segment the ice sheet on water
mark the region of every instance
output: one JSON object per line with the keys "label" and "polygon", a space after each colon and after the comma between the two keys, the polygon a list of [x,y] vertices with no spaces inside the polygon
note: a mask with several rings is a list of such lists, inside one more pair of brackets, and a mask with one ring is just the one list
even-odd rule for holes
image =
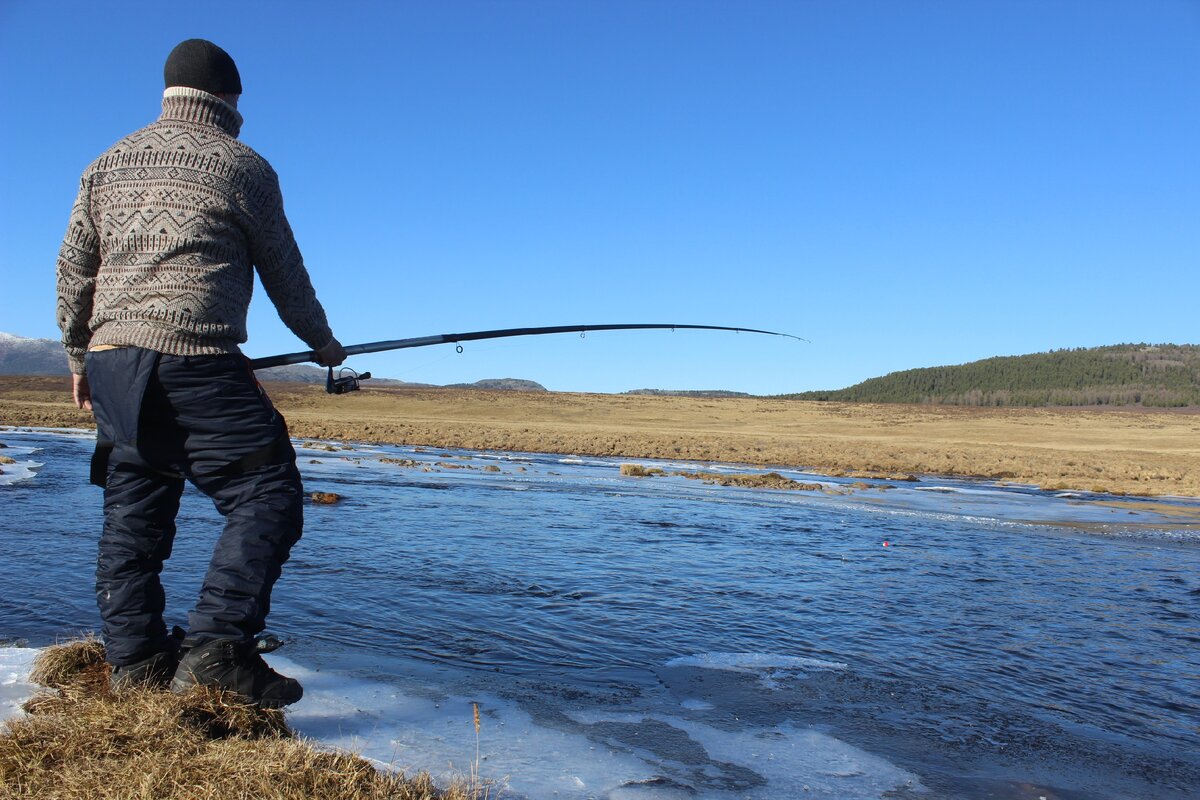
{"label": "ice sheet on water", "polygon": [[806,657],[767,653],[726,653],[714,652],[678,657],[667,661],[665,666],[672,667],[686,666],[742,672],[756,672],[775,669],[804,670],[845,670],[849,666],[845,663],[828,661]]}
{"label": "ice sheet on water", "polygon": [[704,700],[688,698],[681,701],[680,706],[685,709],[691,711],[704,711],[714,709],[714,705]]}
{"label": "ice sheet on water", "polygon": [[[49,434],[73,437],[94,438],[96,431],[89,429],[39,427],[26,427],[0,426],[0,435],[18,437],[29,435],[42,435]],[[11,439],[7,443],[11,445]]]}
{"label": "ice sheet on water", "polygon": [[803,797],[846,798],[875,798],[900,788],[924,791],[917,776],[893,765],[887,761],[819,731],[784,725],[753,732],[732,732],[689,721],[677,721],[678,725],[694,739],[702,744],[712,759],[746,766],[766,778],[766,785],[747,796],[754,798]]}
{"label": "ice sheet on water", "polygon": [[332,439],[293,439],[293,445],[299,451],[303,451],[306,456],[311,451],[323,452],[340,455],[353,454],[376,454],[384,451],[377,445],[359,442],[350,442]]}
{"label": "ice sheet on water", "polygon": [[699,746],[707,762],[699,773],[706,785],[694,786],[685,764],[662,758],[662,765],[676,777],[638,784],[628,783],[608,796],[612,798],[736,797],[748,800],[787,797],[826,798],[844,800],[879,797],[901,788],[914,792],[925,792],[917,776],[883,759],[819,731],[787,724],[738,730],[721,729],[693,720],[669,715],[597,712],[585,712],[570,715],[582,725],[611,733],[623,727],[656,727],[653,735],[658,744],[677,737],[680,752]]}
{"label": "ice sheet on water", "polygon": [[22,456],[27,456],[41,451],[43,448],[38,446],[19,443],[17,444],[7,444],[0,455],[4,455],[16,459]]}
{"label": "ice sheet on water", "polygon": [[[738,797],[759,798],[792,797],[869,798],[900,786],[920,789],[915,777],[883,760],[819,732],[787,726],[731,732],[675,716],[586,712],[569,715],[577,725],[541,724],[514,703],[491,695],[455,696],[433,689],[426,692],[403,691],[389,683],[355,678],[338,671],[316,671],[275,655],[268,657],[274,667],[301,680],[306,689],[304,700],[289,709],[288,722],[297,732],[321,744],[354,751],[386,768],[429,771],[442,781],[469,774],[477,752],[472,703],[480,706],[479,773],[509,797],[608,798],[727,798],[732,786],[688,786],[686,775],[711,771],[707,765],[718,763],[739,787]],[[27,677],[38,649],[5,647],[0,648],[0,720],[21,714],[20,705],[35,692]],[[680,744],[680,758],[694,763],[664,764],[657,755],[610,739],[602,729],[614,725],[653,732],[672,731]],[[678,779],[663,777],[668,773],[685,776]]]}
{"label": "ice sheet on water", "polygon": [[28,682],[28,678],[33,662],[40,650],[32,648],[12,647],[0,647],[0,721],[21,715],[21,705],[32,696],[37,687]]}
{"label": "ice sheet on water", "polygon": [[[300,679],[307,689],[304,699],[289,711],[289,721],[298,732],[330,745],[354,750],[381,765],[409,770],[424,768],[443,780],[469,773],[476,747],[472,704],[478,702],[482,718],[479,771],[510,797],[663,800],[679,797],[720,799],[793,797],[874,798],[899,786],[922,790],[916,777],[884,760],[820,732],[783,725],[759,729],[722,730],[673,715],[559,710],[576,725],[540,722],[515,703],[491,695],[459,696],[436,690],[421,694],[379,681],[352,678],[343,673],[316,672],[275,657],[272,665]],[[836,668],[843,665],[812,659],[744,654],[716,654],[716,662]],[[711,704],[697,700],[683,705],[689,710],[711,708]]]}
{"label": "ice sheet on water", "polygon": [[[42,467],[42,463],[30,460],[18,461],[16,463],[0,465],[0,486],[6,486],[31,479],[36,476],[36,470]],[[9,449],[4,450],[7,454]],[[15,458],[17,456],[9,456]]]}
{"label": "ice sheet on water", "polygon": [[563,457],[556,459],[557,464],[579,466],[604,467],[606,468],[619,466],[620,461],[613,459],[593,458],[587,459],[579,457]]}
{"label": "ice sheet on water", "polygon": [[352,678],[343,673],[316,672],[282,658],[271,657],[272,666],[299,679],[305,687],[305,697],[288,711],[289,724],[301,734],[339,748],[351,749],[382,766],[406,770],[426,770],[442,781],[469,774],[477,752],[472,703],[479,703],[481,718],[479,773],[482,779],[494,781],[506,797],[532,797],[585,798],[599,796],[624,784],[653,780],[657,773],[655,765],[628,753],[597,745],[579,731],[540,724],[514,703],[489,695],[469,697],[449,695],[435,689],[425,694],[406,693],[388,683]]}
{"label": "ice sheet on water", "polygon": [[1009,497],[1013,493],[1001,487],[977,488],[962,486],[936,485],[910,487],[912,491],[929,492],[958,495],[973,495],[1003,497]]}
{"label": "ice sheet on water", "polygon": [[[20,429],[8,427],[0,427],[0,435],[4,436],[6,446],[0,451],[0,455],[13,459],[17,463],[7,464],[0,464],[0,486],[10,485],[33,478],[36,474],[36,470],[44,466],[41,462],[28,458],[42,450],[39,446],[24,443],[23,439],[30,434],[43,433],[49,429]],[[90,432],[81,430],[71,430],[67,433],[78,434],[90,434]]]}
{"label": "ice sheet on water", "polygon": [[[702,653],[672,659],[664,663],[665,668],[688,667],[751,674],[757,676],[760,685],[765,689],[774,690],[782,688],[785,684],[817,671],[841,671],[847,668],[847,664],[811,658],[767,653]],[[689,707],[685,700],[684,707]]]}

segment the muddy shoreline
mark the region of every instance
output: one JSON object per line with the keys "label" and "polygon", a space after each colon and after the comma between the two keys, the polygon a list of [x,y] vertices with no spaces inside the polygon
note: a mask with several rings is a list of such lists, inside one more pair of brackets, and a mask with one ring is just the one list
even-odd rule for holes
{"label": "muddy shoreline", "polygon": [[[327,396],[320,386],[268,383],[268,391],[296,437],[454,448],[743,463],[757,466],[807,469],[826,474],[899,479],[909,475],[940,475],[1022,483],[1044,487],[1136,495],[1200,496],[1200,416],[1173,411],[1059,408],[980,408],[838,403],[747,398],[713,398],[431,389],[373,388],[345,396]],[[72,407],[67,378],[0,376],[0,425],[92,428],[91,414]]]}

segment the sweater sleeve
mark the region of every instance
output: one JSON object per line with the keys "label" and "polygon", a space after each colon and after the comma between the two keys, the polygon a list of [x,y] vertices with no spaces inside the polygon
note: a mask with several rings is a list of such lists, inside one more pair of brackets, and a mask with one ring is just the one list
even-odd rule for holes
{"label": "sweater sleeve", "polygon": [[313,350],[321,349],[332,340],[333,336],[324,311],[317,297],[285,213],[277,176],[268,166],[264,178],[263,202],[257,211],[251,246],[253,260],[263,285],[284,323]]}
{"label": "sweater sleeve", "polygon": [[85,356],[91,336],[90,325],[96,279],[101,260],[98,235],[90,213],[90,197],[91,181],[89,173],[84,173],[57,260],[56,273],[57,302],[56,314],[71,372],[80,375],[85,374]]}

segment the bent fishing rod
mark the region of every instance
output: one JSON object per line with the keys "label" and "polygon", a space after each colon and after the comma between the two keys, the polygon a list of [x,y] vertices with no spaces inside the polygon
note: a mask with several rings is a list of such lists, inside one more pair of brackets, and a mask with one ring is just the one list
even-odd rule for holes
{"label": "bent fishing rod", "polygon": [[[343,347],[347,356],[444,344],[455,344],[458,352],[464,351],[461,342],[521,336],[579,332],[582,336],[594,331],[664,329],[697,329],[752,333],[790,338],[806,342],[810,340],[790,334],[764,330],[723,326],[687,324],[609,324],[605,325],[579,325],[515,328],[445,334],[356,344]],[[254,359],[250,362],[253,370],[317,361],[316,351],[309,350]],[[358,381],[370,378],[369,372],[347,376],[335,378],[330,366],[326,383],[327,392],[338,394],[359,389]]]}

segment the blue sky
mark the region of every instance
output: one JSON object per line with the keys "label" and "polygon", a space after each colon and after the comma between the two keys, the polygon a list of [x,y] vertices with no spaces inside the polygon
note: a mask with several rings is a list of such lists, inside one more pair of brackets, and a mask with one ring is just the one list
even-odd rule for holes
{"label": "blue sky", "polygon": [[[554,2],[238,3],[85,3],[0,0],[0,331],[55,339],[53,265],[81,170],[108,145],[158,115],[165,55],[182,38],[208,37],[232,53],[243,75],[243,140],[268,158],[280,174],[290,220],[337,335],[345,343],[500,327],[639,322],[697,323],[767,328],[806,336],[811,342],[718,333],[618,333],[512,339],[358,357],[350,365],[405,380],[444,383],[510,376],[537,380],[551,389],[612,392],[636,388],[724,388],[764,394],[839,387],[891,371],[1021,353],[1132,341],[1195,343],[1200,276],[1200,0],[983,0],[774,2]],[[254,356],[304,349],[277,319],[261,287],[252,306],[247,354]]]}

